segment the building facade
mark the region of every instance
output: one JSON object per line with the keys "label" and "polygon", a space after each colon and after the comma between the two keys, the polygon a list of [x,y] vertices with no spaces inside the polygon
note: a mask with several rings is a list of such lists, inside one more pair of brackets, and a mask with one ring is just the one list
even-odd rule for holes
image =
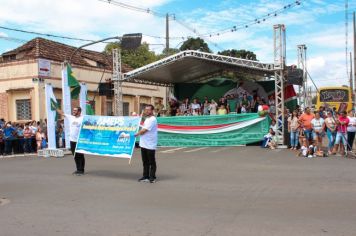
{"label": "building facade", "polygon": [[[36,38],[19,47],[9,52],[2,54],[0,62],[0,118],[11,121],[17,121],[38,120],[46,118],[44,86],[46,82],[52,84],[57,100],[62,101],[61,79],[62,67],[62,63],[71,58],[71,63],[73,72],[78,81],[86,84],[88,88],[88,98],[94,109],[96,115],[113,115],[114,96],[99,96],[99,82],[104,83],[112,78],[112,59],[105,54],[88,50],[79,50],[73,57],[72,54],[76,48],[64,44],[41,38]],[[146,85],[134,83],[123,82],[122,87],[124,115],[128,115],[133,112],[140,113],[145,104],[154,104],[161,100],[165,103],[166,99],[166,87]],[[122,65],[123,73],[130,70],[129,66]],[[78,100],[72,100],[73,107],[79,104]]]}

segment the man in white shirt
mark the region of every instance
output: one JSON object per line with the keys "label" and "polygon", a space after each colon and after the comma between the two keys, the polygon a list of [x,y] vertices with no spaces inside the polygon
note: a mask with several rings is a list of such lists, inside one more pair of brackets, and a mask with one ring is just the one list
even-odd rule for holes
{"label": "man in white shirt", "polygon": [[77,170],[72,174],[79,176],[84,174],[85,165],[85,161],[84,154],[75,152],[76,147],[80,129],[83,120],[83,116],[81,114],[81,108],[79,107],[75,107],[74,109],[73,107],[72,115],[68,114],[64,114],[62,111],[58,110],[56,111],[60,114],[63,115],[68,119],[70,126],[70,130],[69,134],[71,151],[74,156],[74,159],[76,164],[76,168]]}
{"label": "man in white shirt", "polygon": [[156,170],[155,151],[157,147],[157,135],[158,137],[157,120],[153,114],[154,110],[154,105],[148,105],[145,107],[144,114],[147,115],[141,130],[135,134],[136,137],[141,135],[139,145],[141,148],[141,153],[143,164],[143,176],[137,181],[142,182],[147,182],[154,183],[156,179]]}

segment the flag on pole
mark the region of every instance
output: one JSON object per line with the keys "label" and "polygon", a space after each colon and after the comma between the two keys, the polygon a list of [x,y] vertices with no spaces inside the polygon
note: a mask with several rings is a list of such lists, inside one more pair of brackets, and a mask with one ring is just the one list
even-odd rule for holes
{"label": "flag on pole", "polygon": [[82,110],[82,114],[85,115],[94,115],[95,113],[90,103],[90,101],[88,97],[87,86],[85,83],[81,83],[80,86],[80,96],[79,98],[80,102],[80,106]]}
{"label": "flag on pole", "polygon": [[67,71],[68,81],[68,85],[71,89],[71,98],[74,99],[78,99],[78,97],[80,93],[81,88],[80,84],[76,78],[75,77],[71,67],[70,64],[67,64]]}
{"label": "flag on pole", "polygon": [[[70,88],[68,84],[68,66],[70,66],[66,63],[63,63],[62,66],[62,90],[63,96],[62,94],[63,102],[63,112],[66,114],[71,114],[71,93]],[[70,124],[68,119],[64,117],[64,121],[65,141],[65,145],[66,149],[70,149],[70,139],[69,141]]]}
{"label": "flag on pole", "polygon": [[59,105],[55,98],[52,98],[51,96],[50,101],[50,106],[51,110],[56,112],[55,115],[55,121],[59,120],[58,119],[58,114],[57,109],[59,109]]}
{"label": "flag on pole", "polygon": [[53,88],[51,84],[45,84],[46,107],[47,119],[47,127],[48,147],[50,149],[56,149],[56,138],[55,134],[56,126],[56,122],[58,103],[53,92]]}
{"label": "flag on pole", "polygon": [[87,96],[86,101],[86,114],[89,115],[95,115],[94,109],[92,107],[90,103],[90,101]]}

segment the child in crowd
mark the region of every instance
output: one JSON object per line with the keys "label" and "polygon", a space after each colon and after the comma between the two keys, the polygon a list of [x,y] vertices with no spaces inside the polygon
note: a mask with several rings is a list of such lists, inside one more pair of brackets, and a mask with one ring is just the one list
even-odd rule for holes
{"label": "child in crowd", "polygon": [[271,135],[272,135],[270,140],[269,140],[268,144],[267,144],[269,148],[273,150],[274,149],[276,149],[278,140],[276,135],[275,134],[275,133],[272,129]]}
{"label": "child in crowd", "polygon": [[300,156],[307,157],[308,153],[307,142],[305,137],[302,137],[301,142],[299,142],[303,144],[302,145],[299,152],[297,156]]}
{"label": "child in crowd", "polygon": [[277,146],[277,135],[276,137],[275,133],[272,128],[270,128],[268,133],[265,135],[263,140],[262,141],[261,146],[262,148],[266,148],[269,147],[271,149],[275,149]]}

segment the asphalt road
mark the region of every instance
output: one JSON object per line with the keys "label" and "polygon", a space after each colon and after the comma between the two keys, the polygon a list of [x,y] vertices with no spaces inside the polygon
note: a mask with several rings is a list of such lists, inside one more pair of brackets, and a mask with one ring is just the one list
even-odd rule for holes
{"label": "asphalt road", "polygon": [[312,235],[356,235],[356,160],[334,157],[309,159],[298,157],[289,150],[268,150],[255,147],[228,147],[226,148],[163,148],[158,151],[158,182],[153,184],[136,182],[141,175],[142,166],[137,149],[130,166],[126,159],[112,159],[96,157],[87,157],[87,174],[83,176],[73,176],[74,162],[70,156],[59,159],[53,158],[17,157],[0,159],[0,235],[4,236],[101,235],[163,236],[178,235],[190,236],[201,235],[271,235],[275,236]]}

